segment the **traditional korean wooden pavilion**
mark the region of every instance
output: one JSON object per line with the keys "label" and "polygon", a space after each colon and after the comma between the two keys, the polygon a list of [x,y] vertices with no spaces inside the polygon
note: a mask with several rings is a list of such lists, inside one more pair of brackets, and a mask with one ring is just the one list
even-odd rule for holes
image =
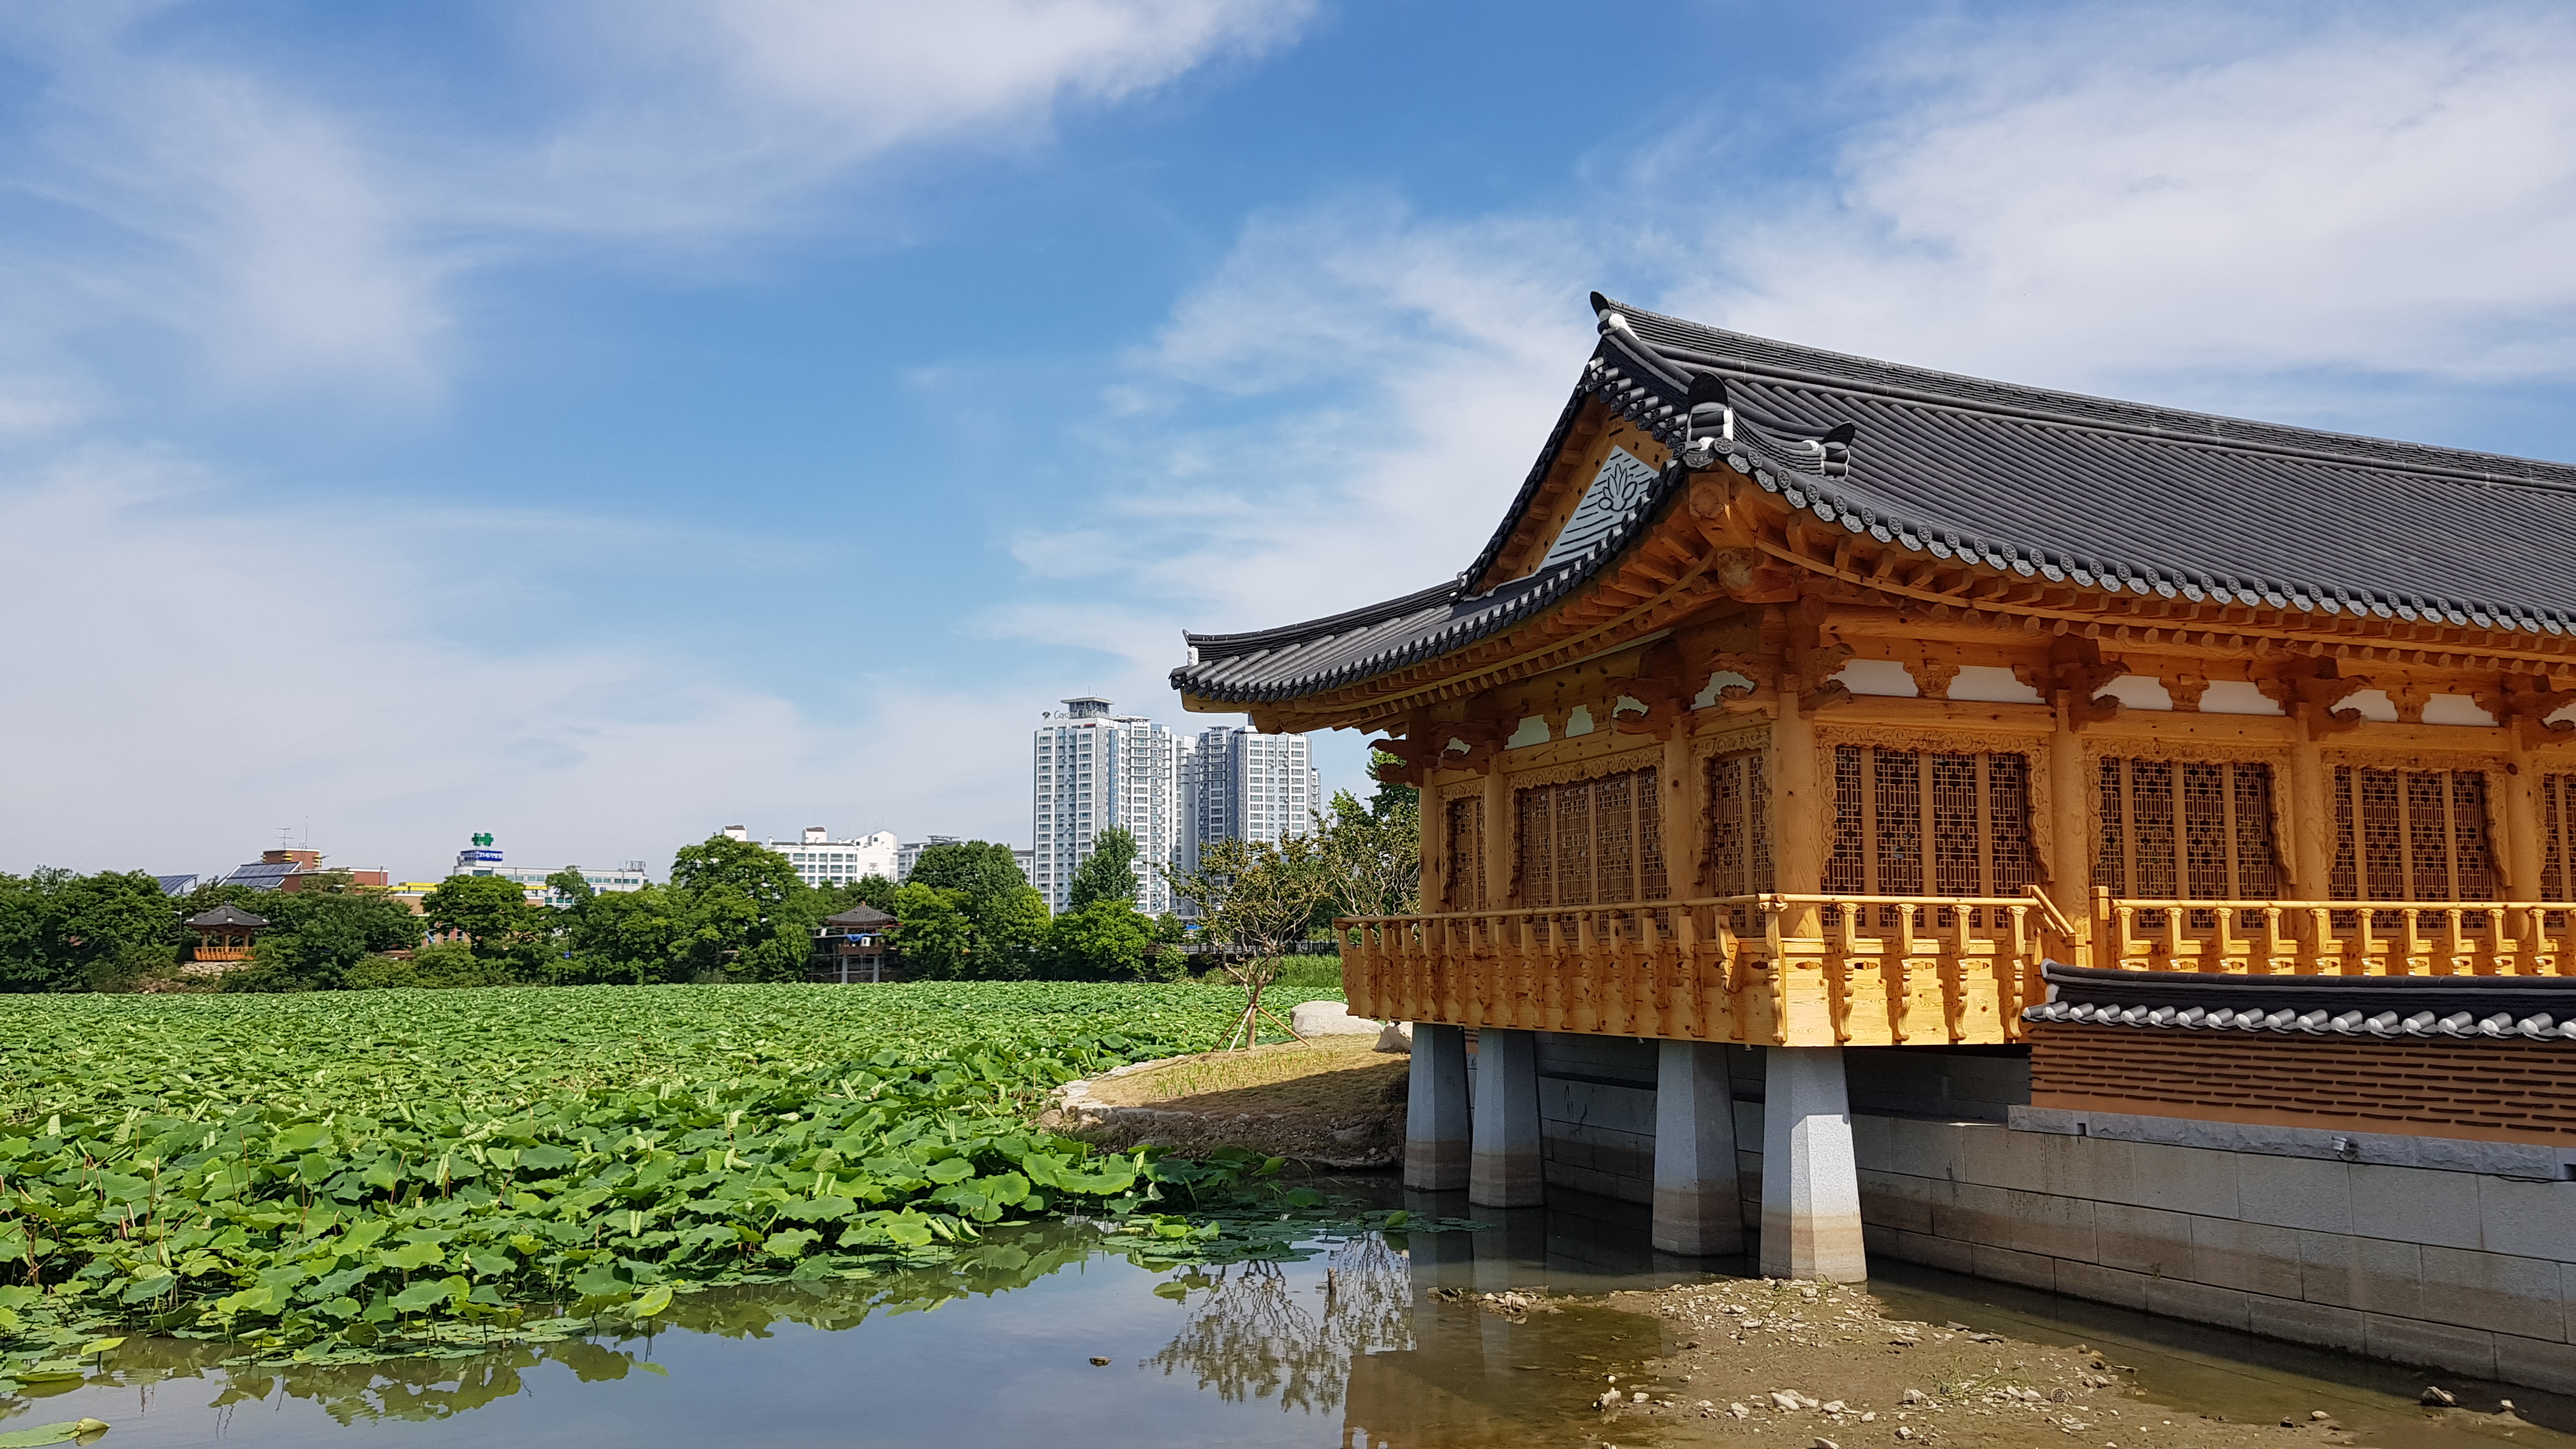
{"label": "traditional korean wooden pavilion", "polygon": [[[1864,1273],[1842,1047],[2027,1051],[2034,1105],[2576,1147],[2576,1138],[2576,684],[2576,467],[2237,420],[1955,376],[1740,335],[1595,298],[1601,339],[1500,527],[1458,578],[1363,609],[1258,633],[1194,636],[1173,681],[1193,710],[1249,713],[1261,730],[1374,729],[1422,793],[1424,914],[1341,922],[1353,1011],[1417,1022],[1408,1180],[1507,1207],[1539,1194],[1533,1033],[1650,1038],[1661,1045],[1652,1169],[1658,1245],[1683,1253],[1737,1250],[1732,1113],[1715,1045],[1767,1048],[1761,1261],[1770,1274],[1856,1278]],[[1475,1109],[1466,1109],[1466,1028],[1478,1032]]]}

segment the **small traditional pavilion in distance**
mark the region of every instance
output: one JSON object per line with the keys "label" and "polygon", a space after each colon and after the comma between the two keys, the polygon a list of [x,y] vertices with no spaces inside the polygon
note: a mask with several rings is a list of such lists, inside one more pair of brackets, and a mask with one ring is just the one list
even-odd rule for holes
{"label": "small traditional pavilion in distance", "polygon": [[256,934],[270,924],[267,919],[225,903],[185,920],[181,925],[198,936],[191,954],[192,962],[217,964],[219,968],[250,960]]}
{"label": "small traditional pavilion in distance", "polygon": [[2361,1133],[2527,1148],[2551,1175],[2576,1144],[2576,566],[2576,467],[2236,420],[1965,378],[1749,337],[1595,298],[1600,341],[1490,542],[1457,578],[1341,615],[1254,633],[1196,636],[1173,681],[1192,710],[1250,713],[1260,730],[1372,729],[1422,795],[1423,914],[1340,922],[1353,1012],[1416,1021],[1407,1181],[1497,1207],[1536,1203],[1548,1176],[1534,1063],[1550,1042],[1648,1043],[1654,1239],[1676,1253],[1740,1251],[1734,1063],[1759,1050],[1761,1270],[1781,1277],[1859,1279],[1866,1271],[1845,1048],[1873,1048],[1872,1063],[2000,1062],[2028,1082],[2012,1128],[2083,1133],[2085,1118],[2263,1129],[2356,1162]]}

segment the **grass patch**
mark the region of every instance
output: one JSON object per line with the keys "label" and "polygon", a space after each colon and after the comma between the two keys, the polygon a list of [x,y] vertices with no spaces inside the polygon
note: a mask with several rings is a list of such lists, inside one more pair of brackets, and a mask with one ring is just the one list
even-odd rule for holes
{"label": "grass patch", "polygon": [[1210,1053],[1095,1084],[1092,1099],[1109,1105],[1148,1106],[1227,1113],[1370,1110],[1402,1097],[1410,1058],[1374,1051],[1375,1035],[1319,1036],[1306,1045],[1292,1042],[1242,1051]]}

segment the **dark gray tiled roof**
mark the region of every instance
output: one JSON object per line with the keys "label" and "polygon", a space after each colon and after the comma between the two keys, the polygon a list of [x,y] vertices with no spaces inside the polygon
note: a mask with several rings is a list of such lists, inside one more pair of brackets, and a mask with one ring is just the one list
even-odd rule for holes
{"label": "dark gray tiled roof", "polygon": [[[1594,393],[1668,443],[1679,444],[1693,379],[1723,378],[1737,436],[1717,448],[1774,493],[1823,520],[1922,552],[2110,590],[2567,634],[2576,611],[2576,467],[2213,416],[1975,379],[1761,339],[1594,300],[1607,316],[1602,341],[1541,456],[1481,556],[1454,581],[1367,609],[1254,634],[1189,636],[1194,662],[1172,672],[1175,688],[1205,697],[1250,703],[1319,693],[1470,644],[1566,596],[1626,546],[1675,493],[1680,470],[1669,470],[1639,509],[1588,554],[1482,595],[1466,592],[1498,559],[1581,403]],[[1846,469],[1829,474],[1815,440],[1846,423],[1854,428]],[[1706,401],[1690,413],[1693,437],[1709,439],[1722,412]]]}
{"label": "dark gray tiled roof", "polygon": [[2023,1010],[2024,1020],[2163,1030],[2225,1030],[2393,1038],[2507,1038],[2576,1042],[2576,979],[2528,977],[2419,977],[2261,976],[2072,967],[2048,960],[2042,969],[2050,1000]]}
{"label": "dark gray tiled roof", "polygon": [[228,902],[184,921],[182,926],[207,929],[230,927],[253,928],[263,927],[270,923],[266,919],[246,912]]}

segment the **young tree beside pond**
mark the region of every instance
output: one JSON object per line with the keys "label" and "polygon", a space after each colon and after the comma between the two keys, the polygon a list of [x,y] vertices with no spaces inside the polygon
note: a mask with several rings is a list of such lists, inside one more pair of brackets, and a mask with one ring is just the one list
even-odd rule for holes
{"label": "young tree beside pond", "polygon": [[1276,842],[1227,839],[1202,849],[1197,871],[1166,871],[1176,894],[1199,903],[1203,931],[1221,947],[1241,947],[1246,953],[1242,958],[1220,957],[1221,968],[1248,992],[1245,1010],[1227,1044],[1254,1045],[1259,1021],[1265,1018],[1295,1036],[1294,1028],[1261,1005],[1262,991],[1278,978],[1280,959],[1294,948],[1333,886],[1321,839],[1306,835]]}

